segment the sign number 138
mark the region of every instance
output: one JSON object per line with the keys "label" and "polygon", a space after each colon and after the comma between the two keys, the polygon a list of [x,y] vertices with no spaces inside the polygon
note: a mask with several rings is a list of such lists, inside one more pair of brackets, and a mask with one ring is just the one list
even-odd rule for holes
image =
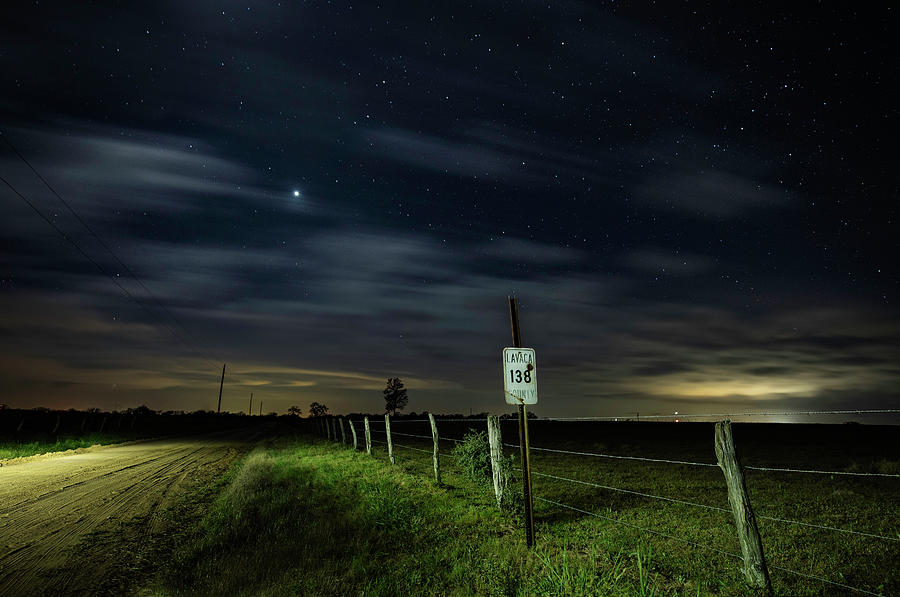
{"label": "sign number 138", "polygon": [[508,347],[503,349],[503,367],[505,400],[508,405],[537,404],[537,374],[534,348]]}
{"label": "sign number 138", "polygon": [[515,369],[517,370],[509,369],[510,379],[510,383],[531,383],[531,372],[530,368],[523,370]]}

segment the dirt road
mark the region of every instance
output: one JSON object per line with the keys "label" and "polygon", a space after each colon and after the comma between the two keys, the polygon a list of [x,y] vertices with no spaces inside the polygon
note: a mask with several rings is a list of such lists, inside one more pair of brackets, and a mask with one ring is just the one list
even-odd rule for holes
{"label": "dirt road", "polygon": [[[107,568],[117,565],[115,554],[122,541],[136,542],[165,530],[159,514],[194,486],[211,482],[252,445],[255,435],[244,430],[241,434],[211,435],[196,439],[170,439],[107,447],[85,453],[0,467],[0,595],[88,594],[101,583],[105,575],[118,572]],[[122,533],[125,524],[130,532]]]}

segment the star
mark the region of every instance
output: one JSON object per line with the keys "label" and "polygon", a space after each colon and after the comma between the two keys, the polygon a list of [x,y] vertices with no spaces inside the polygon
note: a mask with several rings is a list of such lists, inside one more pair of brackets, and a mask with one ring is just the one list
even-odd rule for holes
{"label": "star", "polygon": [[299,190],[294,190],[292,194],[296,198],[300,197],[301,194]]}

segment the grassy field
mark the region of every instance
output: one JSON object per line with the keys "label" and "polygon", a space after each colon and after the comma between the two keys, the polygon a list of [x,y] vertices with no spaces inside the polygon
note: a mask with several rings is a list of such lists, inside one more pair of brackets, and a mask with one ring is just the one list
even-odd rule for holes
{"label": "grassy field", "polygon": [[[535,502],[537,546],[528,551],[518,513],[498,510],[489,486],[463,477],[448,456],[443,458],[443,485],[437,486],[431,477],[431,455],[410,448],[429,449],[430,440],[395,435],[397,465],[388,464],[383,444],[370,456],[315,437],[284,439],[251,454],[234,472],[207,515],[150,588],[154,594],[457,595],[747,595],[738,559],[726,554],[740,554],[730,513],[534,475],[534,495],[584,511],[576,511],[541,500]],[[775,590],[778,595],[844,595],[848,590],[781,570],[786,569],[885,595],[900,593],[899,479],[810,475],[748,471],[748,485],[758,515],[884,535],[881,539],[764,519],[759,522]],[[816,430],[736,426],[735,437],[746,463],[896,473],[897,448],[892,429],[838,429],[823,439],[848,441],[861,432],[868,440],[843,447],[815,441]],[[723,479],[718,469],[589,457],[534,451],[534,472],[728,509]],[[538,422],[533,425],[534,446],[713,463],[711,425],[580,425]],[[443,437],[462,438],[470,424],[439,423]],[[397,425],[393,431],[425,435],[427,424]],[[505,441],[515,442],[514,427],[504,425]],[[441,448],[449,454],[455,442],[444,441]]]}
{"label": "grassy field", "polygon": [[51,437],[22,442],[16,441],[0,441],[0,460],[23,457],[87,447],[94,445],[101,445],[119,443],[129,439],[121,434],[103,433],[90,433],[85,435],[75,436]]}

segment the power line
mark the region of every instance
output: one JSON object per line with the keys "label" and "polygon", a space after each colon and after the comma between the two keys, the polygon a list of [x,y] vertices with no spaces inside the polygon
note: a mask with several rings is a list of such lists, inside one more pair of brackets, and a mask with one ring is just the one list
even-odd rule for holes
{"label": "power line", "polygon": [[187,348],[196,352],[202,358],[207,358],[183,340],[163,321],[143,303],[139,300],[100,264],[82,249],[80,245],[60,228],[42,212],[26,197],[15,188],[7,179],[0,175],[0,180],[16,194],[21,199],[43,220],[75,248],[81,255],[91,263],[129,298],[155,320],[166,328]]}
{"label": "power line", "polygon": [[[37,170],[17,148],[12,144],[7,135],[0,131],[0,137],[12,151],[69,211],[88,232],[136,282],[151,298],[155,303],[184,333],[189,342],[192,338],[196,340],[185,326],[156,296],[137,275],[91,227]],[[220,359],[215,358],[204,346],[202,352],[195,348],[196,352],[200,353],[206,358],[217,363]]]}

